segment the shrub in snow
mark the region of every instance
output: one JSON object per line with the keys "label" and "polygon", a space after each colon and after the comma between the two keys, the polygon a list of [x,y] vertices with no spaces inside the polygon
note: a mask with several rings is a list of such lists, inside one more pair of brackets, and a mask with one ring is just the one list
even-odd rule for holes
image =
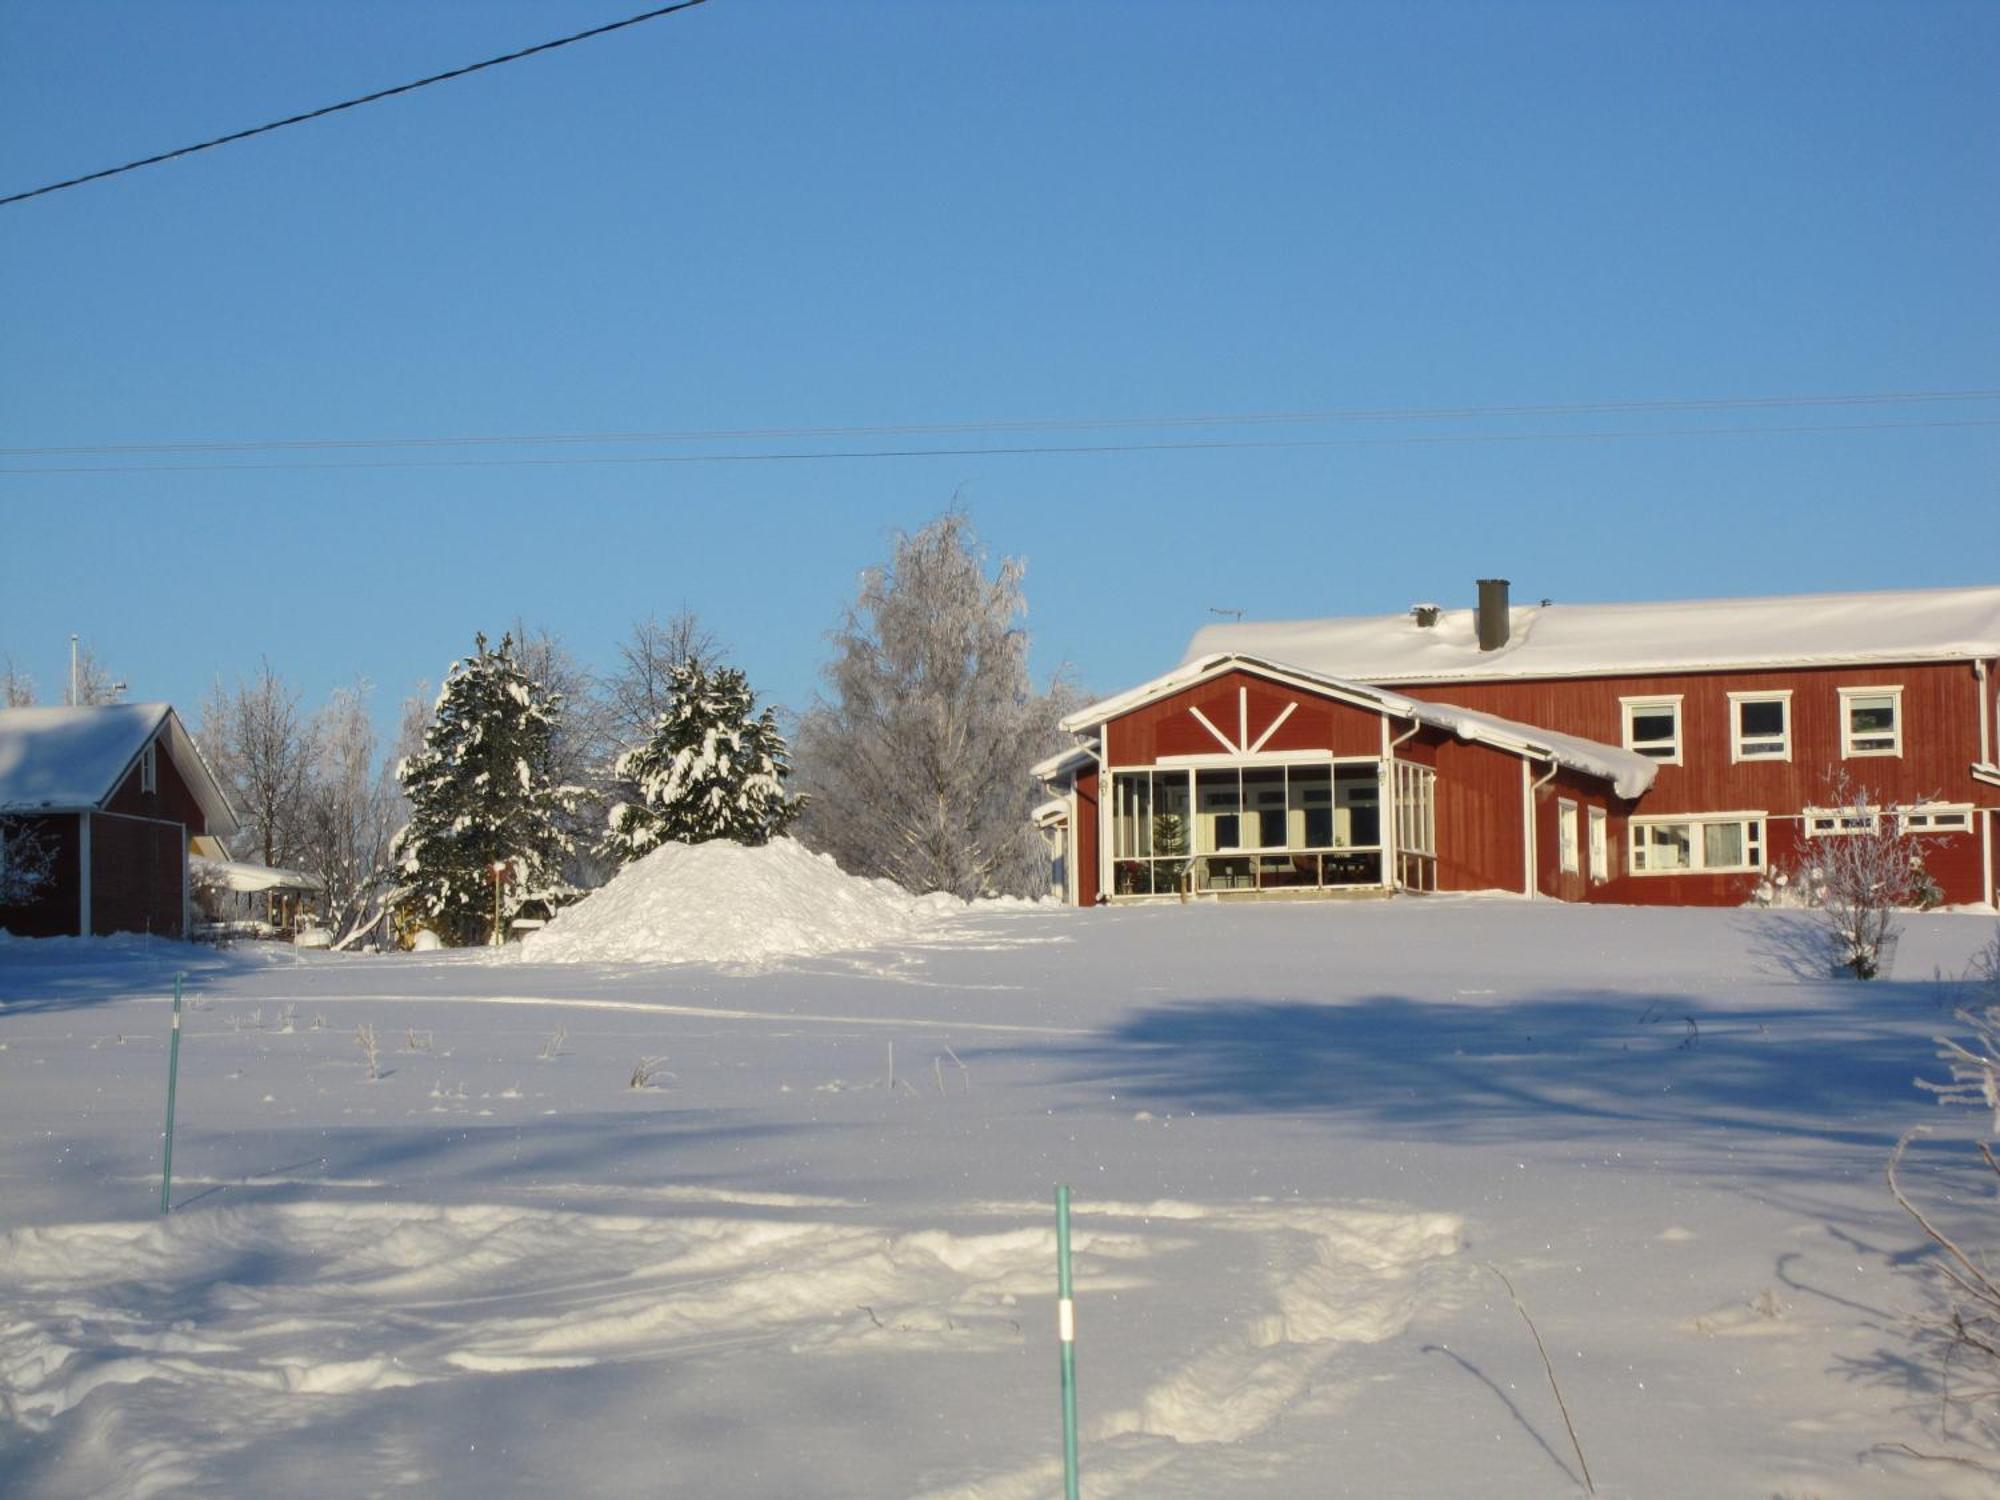
{"label": "shrub in snow", "polygon": [[783,789],[789,770],[786,745],[771,707],[759,712],[743,672],[687,659],[669,669],[668,707],[659,715],[645,744],[618,757],[613,776],[630,787],[636,800],[619,803],[610,812],[605,854],[624,865],[667,842],[698,843],[720,838],[757,846],[784,831],[798,814],[800,804]]}
{"label": "shrub in snow", "polygon": [[557,781],[552,746],[563,712],[563,698],[530,677],[515,660],[511,636],[492,651],[481,634],[475,654],[454,665],[444,685],[421,751],[399,766],[399,779],[411,806],[410,820],[391,845],[400,883],[394,899],[406,925],[422,924],[456,945],[499,939],[508,920],[532,905],[545,909],[575,893],[561,873],[575,846],[565,822],[578,790]]}
{"label": "shrub in snow", "polygon": [[993,894],[1038,895],[1047,890],[1046,856],[1029,818],[1036,797],[1030,767],[1062,743],[1056,726],[1071,697],[1059,679],[1046,694],[1034,691],[1028,672],[1021,562],[1006,558],[991,579],[967,517],[948,513],[916,534],[898,536],[890,564],[863,574],[861,594],[834,635],[836,656],[823,673],[830,693],[800,723],[797,751],[799,782],[808,796],[800,836],[853,871],[890,878],[914,893],[946,892],[964,899]]}
{"label": "shrub in snow", "polygon": [[[1948,1431],[1951,1410],[1957,1407],[1970,1421],[1971,1433],[1990,1449],[2000,1445],[2000,1277],[1992,1244],[1966,1244],[1964,1234],[1943,1228],[1908,1196],[1898,1178],[1898,1169],[1913,1137],[1924,1131],[1911,1131],[1898,1142],[1887,1167],[1888,1184],[1897,1201],[1942,1254],[1931,1264],[1945,1282],[1945,1312],[1919,1325],[1926,1341],[1940,1350],[1947,1377],[1942,1383],[1941,1410]],[[1972,1033],[1968,1041],[1938,1036],[1939,1056],[1948,1066],[1952,1082],[1941,1084],[1919,1079],[1916,1085],[1936,1095],[1940,1103],[1966,1105],[1991,1112],[1993,1134],[2000,1134],[2000,933],[1973,962],[1966,978],[1971,998],[1954,1009],[1955,1018]],[[1984,1141],[1977,1147],[1985,1168],[2000,1179],[2000,1156]],[[1982,1205],[1991,1228],[1993,1197],[1983,1194],[1971,1201]],[[1973,1367],[1954,1381],[1948,1377],[1954,1359]]]}
{"label": "shrub in snow", "polygon": [[0,817],[0,906],[23,905],[33,899],[53,877],[55,846],[32,825],[18,819]]}
{"label": "shrub in snow", "polygon": [[1900,909],[1936,903],[1937,888],[1924,869],[1919,847],[1892,812],[1883,810],[1866,787],[1855,786],[1843,771],[1829,777],[1821,804],[1839,817],[1846,830],[1807,839],[1805,849],[1792,869],[1767,883],[1758,894],[1779,904],[1796,904],[1818,911],[1834,944],[1834,964],[1862,979],[1876,978],[1901,927],[1895,915]]}

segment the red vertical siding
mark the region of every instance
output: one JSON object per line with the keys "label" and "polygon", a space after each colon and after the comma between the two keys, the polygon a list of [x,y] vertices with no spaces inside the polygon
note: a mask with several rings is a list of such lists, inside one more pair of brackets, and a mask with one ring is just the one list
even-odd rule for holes
{"label": "red vertical siding", "polygon": [[1130,712],[1108,724],[1105,763],[1114,766],[1150,765],[1167,756],[1227,753],[1227,748],[1191,712],[1198,709],[1233,745],[1240,744],[1246,726],[1252,744],[1276,723],[1277,729],[1263,747],[1267,751],[1325,750],[1336,756],[1377,756],[1381,747],[1381,713],[1263,679],[1245,671],[1233,671]]}
{"label": "red vertical siding", "polygon": [[1524,890],[1525,868],[1521,758],[1486,746],[1441,737],[1434,740],[1437,775],[1435,784],[1439,891]]}
{"label": "red vertical siding", "polygon": [[[1624,743],[1621,698],[1681,697],[1681,764],[1660,764],[1656,782],[1634,810],[1641,817],[1755,810],[1768,816],[1767,857],[1782,868],[1798,846],[1800,810],[1824,803],[1830,777],[1841,770],[1881,806],[1930,800],[1993,807],[2000,797],[1969,775],[1979,750],[1980,683],[1967,662],[1401,686],[1404,692],[1615,745]],[[1621,871],[1608,887],[1593,887],[1588,898],[1642,904],[1733,904],[1746,898],[1756,878],[1731,875],[1632,876]],[[1840,687],[1901,687],[1902,754],[1843,757]],[[1790,691],[1791,757],[1732,762],[1731,693]],[[1923,846],[1949,902],[1984,900],[1976,837],[1925,838]]]}
{"label": "red vertical siding", "polygon": [[1071,833],[1077,864],[1077,904],[1088,906],[1096,904],[1099,890],[1099,772],[1093,768],[1080,772],[1076,779],[1076,813]]}
{"label": "red vertical siding", "polygon": [[182,936],[182,885],[186,855],[183,825],[101,813],[92,817],[91,839],[92,929],[96,936],[128,931],[175,937]]}

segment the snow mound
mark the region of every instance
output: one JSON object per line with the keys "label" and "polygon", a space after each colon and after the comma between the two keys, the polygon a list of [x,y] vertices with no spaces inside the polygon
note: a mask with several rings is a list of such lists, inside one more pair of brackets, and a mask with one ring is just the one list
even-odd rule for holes
{"label": "snow mound", "polygon": [[607,884],[524,940],[521,957],[530,962],[690,963],[753,964],[902,941],[946,915],[966,911],[965,904],[947,896],[913,897],[890,882],[849,876],[828,856],[814,854],[795,840],[783,837],[758,848],[723,841],[663,845],[625,868]]}

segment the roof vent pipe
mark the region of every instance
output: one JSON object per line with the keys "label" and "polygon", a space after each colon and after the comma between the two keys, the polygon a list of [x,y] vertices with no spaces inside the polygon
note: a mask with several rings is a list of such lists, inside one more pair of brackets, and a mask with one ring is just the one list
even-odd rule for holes
{"label": "roof vent pipe", "polygon": [[1477,581],[1478,599],[1476,622],[1479,649],[1483,652],[1495,651],[1506,645],[1510,636],[1509,581],[1505,579],[1481,579]]}
{"label": "roof vent pipe", "polygon": [[1434,603],[1422,602],[1412,606],[1410,612],[1418,628],[1428,629],[1437,627],[1442,612],[1442,607]]}

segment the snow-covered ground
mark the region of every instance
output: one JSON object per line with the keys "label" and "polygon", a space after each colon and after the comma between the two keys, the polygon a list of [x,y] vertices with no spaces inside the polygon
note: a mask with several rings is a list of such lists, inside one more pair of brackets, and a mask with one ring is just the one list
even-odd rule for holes
{"label": "snow-covered ground", "polygon": [[[1954,974],[1995,931],[1991,916],[1911,917],[1889,981],[1831,981],[1796,915],[1449,900],[1108,910],[980,909],[913,922],[891,945],[738,967],[531,961],[514,951],[368,957],[248,947],[216,955],[157,943],[0,942],[0,1493],[15,1495],[663,1495],[1040,1497],[1060,1492],[1052,1186],[1075,1185],[1084,1492],[1091,1496],[1542,1496],[1582,1493],[1581,1473],[1530,1334],[1491,1267],[1509,1275],[1545,1340],[1599,1494],[1890,1497],[1988,1493],[1978,1474],[1877,1448],[1960,1452],[1938,1428],[1938,1382],[1907,1322],[1929,1304],[1924,1243],[1885,1193],[1883,1160],[1906,1125],[1941,1127],[1911,1158],[1910,1182],[1989,1246],[1996,1212],[1964,1146],[1986,1122],[1920,1095]],[[189,971],[171,1216],[156,1214],[169,990],[175,967]],[[381,1076],[370,1081],[356,1026],[378,1035]]]}

